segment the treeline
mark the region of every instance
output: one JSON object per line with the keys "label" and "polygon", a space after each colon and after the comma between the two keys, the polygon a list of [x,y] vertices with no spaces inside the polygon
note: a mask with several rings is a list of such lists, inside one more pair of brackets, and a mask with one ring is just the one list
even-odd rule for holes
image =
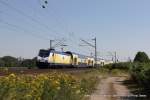
{"label": "treeline", "polygon": [[17,58],[10,56],[3,56],[5,57],[1,57],[0,60],[0,67],[26,67],[31,68],[36,66],[36,57],[32,59],[29,59]]}

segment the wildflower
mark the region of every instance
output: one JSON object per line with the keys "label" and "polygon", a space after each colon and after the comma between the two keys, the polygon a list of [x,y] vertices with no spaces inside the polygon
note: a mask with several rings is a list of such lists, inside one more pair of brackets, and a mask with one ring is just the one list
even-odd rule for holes
{"label": "wildflower", "polygon": [[60,90],[60,87],[59,86],[55,89]]}
{"label": "wildflower", "polygon": [[9,75],[10,78],[15,78],[16,76],[16,75],[12,73],[12,74]]}
{"label": "wildflower", "polygon": [[77,94],[81,93],[80,90],[77,90],[76,93]]}

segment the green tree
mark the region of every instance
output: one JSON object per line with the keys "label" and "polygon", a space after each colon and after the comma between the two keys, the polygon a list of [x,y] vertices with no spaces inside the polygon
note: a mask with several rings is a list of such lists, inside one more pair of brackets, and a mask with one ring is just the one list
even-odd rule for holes
{"label": "green tree", "polygon": [[18,60],[14,57],[9,56],[5,56],[0,59],[3,61],[4,61],[4,66],[7,67],[16,67],[17,65]]}
{"label": "green tree", "polygon": [[36,58],[32,58],[34,59],[27,59],[23,60],[21,66],[24,67],[32,68],[36,66]]}
{"label": "green tree", "polygon": [[4,67],[5,65],[4,61],[0,58],[0,67]]}
{"label": "green tree", "polygon": [[134,59],[134,62],[146,63],[149,62],[149,58],[147,54],[144,52],[137,52],[137,53]]}

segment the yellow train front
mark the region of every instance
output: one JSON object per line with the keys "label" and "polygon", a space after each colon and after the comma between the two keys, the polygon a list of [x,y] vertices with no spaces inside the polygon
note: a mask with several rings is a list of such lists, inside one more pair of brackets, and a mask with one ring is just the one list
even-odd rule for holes
{"label": "yellow train front", "polygon": [[94,67],[94,59],[90,57],[84,56],[76,53],[68,52],[62,52],[56,51],[52,49],[46,50],[45,49],[41,49],[39,52],[38,56],[37,57],[37,61],[36,63],[38,68],[48,68],[48,67],[50,68],[55,67],[59,68],[64,67]]}
{"label": "yellow train front", "polygon": [[72,63],[72,60],[70,54],[64,53],[66,52],[61,52],[53,50],[54,49],[47,50],[41,49],[39,52],[38,56],[37,57],[37,63],[36,61],[37,67],[41,68],[54,67],[70,67]]}

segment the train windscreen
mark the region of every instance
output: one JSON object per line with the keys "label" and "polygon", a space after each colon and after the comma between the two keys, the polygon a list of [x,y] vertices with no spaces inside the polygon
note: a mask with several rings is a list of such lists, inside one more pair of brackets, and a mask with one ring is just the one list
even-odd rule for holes
{"label": "train windscreen", "polygon": [[49,55],[49,50],[40,50],[39,52],[39,56],[42,57],[48,57]]}

